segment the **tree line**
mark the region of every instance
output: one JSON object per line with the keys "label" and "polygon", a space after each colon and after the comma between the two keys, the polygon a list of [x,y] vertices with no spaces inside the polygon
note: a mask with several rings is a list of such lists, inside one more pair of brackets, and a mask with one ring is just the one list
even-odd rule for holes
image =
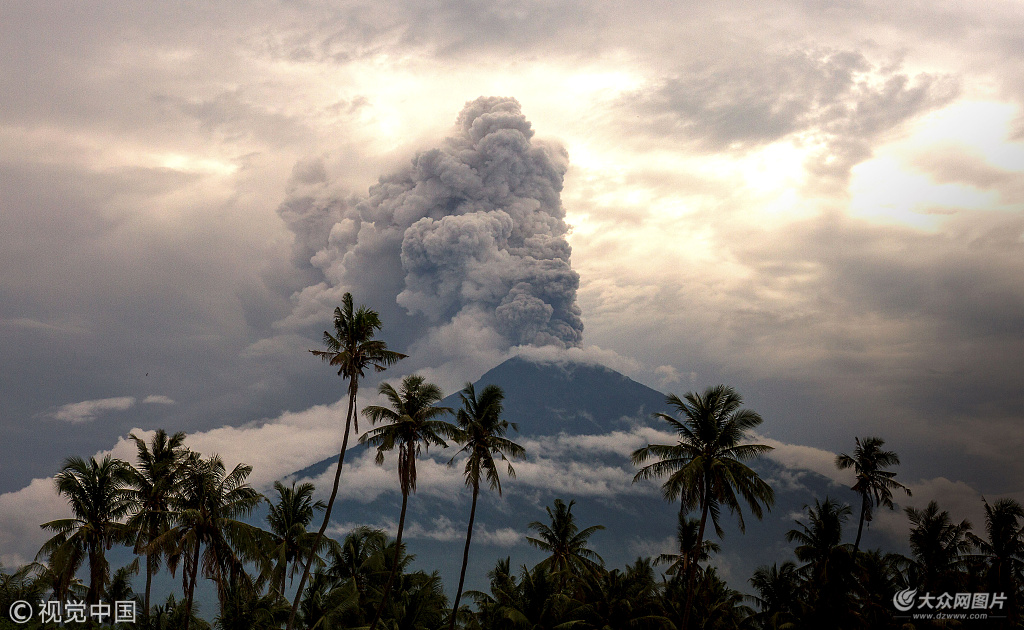
{"label": "tree line", "polygon": [[[0,567],[0,609],[7,611],[12,602],[79,599],[89,604],[134,598],[140,606],[140,620],[123,627],[186,630],[212,627],[198,613],[194,595],[200,577],[213,583],[217,597],[216,628],[350,628],[503,630],[751,628],[755,630],[959,627],[960,622],[911,620],[893,605],[899,592],[1003,594],[1006,600],[984,627],[1019,627],[1024,545],[1024,509],[1013,499],[985,502],[984,536],[932,502],[923,510],[908,508],[910,556],[860,548],[864,525],[872,522],[878,509],[895,509],[893,492],[911,492],[894,478],[899,459],[878,437],[856,438],[854,452],[836,457],[838,469],[853,469],[859,506],[855,542],[842,542],[853,508],[830,496],[815,501],[787,534],[795,558],[758,568],[750,579],[750,594],[732,589],[715,569],[714,557],[722,548],[708,535],[709,524],[720,539],[724,507],[745,532],[744,510],[759,520],[774,505],[774,491],[747,463],[772,450],[770,446],[749,443],[748,434],[764,421],[727,385],[667,398],[671,412],[654,414],[677,434],[675,444],[650,444],[633,452],[634,482],[659,478],[665,500],[678,503],[677,552],[639,559],[623,569],[608,569],[588,540],[602,525],[580,526],[572,512],[575,501],[555,500],[544,521],[530,522],[527,543],[547,554],[536,566],[514,568],[509,556],[488,572],[489,591],[463,591],[480,486],[502,493],[502,476],[515,477],[512,461],[525,453],[507,434],[517,427],[502,417],[504,396],[500,387],[465,385],[458,410],[439,406],[443,392],[419,375],[405,376],[398,387],[383,382],[377,390],[387,405],[369,405],[357,414],[359,383],[369,368],[381,372],[405,357],[374,337],[382,327],[378,314],[345,295],[333,317],[334,333],[324,332],[324,349],[310,352],[336,368],[346,381],[349,405],[329,502],[315,501],[313,484],[275,482],[271,497],[264,497],[246,482],[253,468],[242,463],[229,470],[217,455],[205,457],[185,447],[185,434],[158,430],[149,442],[133,434],[138,462],[70,457],[55,478],[56,490],[69,501],[73,517],[41,524],[52,535],[32,563],[8,573]],[[447,600],[438,572],[414,571],[402,540],[409,498],[416,493],[417,459],[430,447],[459,446],[449,465],[462,456],[464,480],[472,496],[459,581],[454,600]],[[381,531],[361,526],[338,541],[325,534],[337,496],[351,431],[384,463],[386,454],[395,450],[402,502],[395,539]],[[152,581],[164,567],[181,583],[180,600],[173,593],[157,605],[152,600]],[[137,558],[113,572],[105,555],[115,544],[130,547]],[[246,521],[263,502],[269,507],[263,528]],[[146,579],[143,594],[133,592],[132,577],[142,571]],[[45,627],[37,621],[18,625],[4,618],[0,627]],[[359,434],[358,415],[370,420],[371,428]],[[321,512],[319,529],[310,528]]]}

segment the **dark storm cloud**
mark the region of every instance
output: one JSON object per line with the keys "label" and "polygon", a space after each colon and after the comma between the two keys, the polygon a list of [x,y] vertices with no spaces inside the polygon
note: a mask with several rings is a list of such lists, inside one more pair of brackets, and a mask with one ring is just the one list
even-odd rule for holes
{"label": "dark storm cloud", "polygon": [[[287,197],[279,211],[296,235],[296,251],[302,255],[320,247],[309,261],[323,272],[325,281],[300,293],[296,313],[317,313],[344,291],[376,297],[385,309],[395,304],[430,326],[447,326],[458,316],[471,316],[482,326],[499,332],[509,345],[579,345],[583,326],[575,299],[580,277],[569,266],[570,251],[560,193],[568,160],[562,148],[533,140],[534,133],[515,99],[492,97],[469,102],[458,117],[454,134],[442,147],[419,153],[404,170],[382,177],[364,200],[352,206],[326,190],[326,173],[317,162],[304,162],[295,168]],[[329,234],[326,246],[322,246],[323,234]]]}
{"label": "dark storm cloud", "polygon": [[[32,478],[52,474],[67,455],[94,453],[139,424],[191,430],[264,415],[261,406],[273,397],[288,397],[289,361],[273,367],[256,357],[238,356],[261,335],[260,317],[281,318],[288,299],[269,289],[258,275],[265,259],[281,255],[240,217],[235,220],[221,199],[195,200],[185,216],[159,217],[167,199],[211,179],[202,174],[136,167],[91,169],[74,164],[41,164],[28,155],[17,161],[0,159],[0,233],[4,237],[0,262],[0,351],[5,363],[0,385],[0,426],[4,434],[0,470],[4,490],[19,486]],[[82,401],[142,399],[161,395],[179,405],[141,405],[92,423],[68,424],[53,420],[48,410],[65,409],[64,419],[73,419],[78,408],[64,408]],[[154,209],[158,216],[140,215],[139,207]]]}

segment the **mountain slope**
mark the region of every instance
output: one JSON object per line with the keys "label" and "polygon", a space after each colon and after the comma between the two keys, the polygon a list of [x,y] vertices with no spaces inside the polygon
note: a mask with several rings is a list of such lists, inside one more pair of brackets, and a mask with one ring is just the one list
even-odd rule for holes
{"label": "mountain slope", "polygon": [[[581,528],[599,523],[607,528],[593,535],[592,544],[610,567],[622,567],[639,557],[677,550],[674,541],[679,504],[664,502],[657,482],[631,483],[635,470],[628,455],[667,427],[650,414],[667,410],[664,395],[603,366],[577,363],[538,363],[515,357],[490,370],[475,383],[477,390],[494,383],[505,390],[505,417],[520,427],[509,436],[527,448],[527,458],[514,463],[518,476],[514,479],[503,477],[503,495],[482,490],[467,581],[467,589],[486,589],[486,574],[499,558],[511,555],[514,565],[533,565],[544,556],[526,544],[530,521],[548,522],[544,508],[558,498],[577,501],[573,511]],[[735,589],[750,592],[747,579],[758,565],[792,559],[792,550],[784,537],[805,505],[828,494],[852,503],[853,493],[812,472],[788,469],[765,457],[752,465],[776,489],[776,507],[759,522],[746,513],[747,534],[739,533],[733,514],[723,513],[723,553],[714,561]],[[458,460],[452,469],[446,466],[457,449],[429,452],[421,456],[419,494],[410,498],[405,537],[410,551],[418,557],[413,567],[440,571],[446,586],[452,592],[458,577],[470,499],[469,489],[464,486]],[[372,464],[372,453],[354,446],[342,477],[342,503],[336,513],[333,535],[340,538],[348,528],[364,523],[394,531],[400,500],[392,455],[381,468]],[[324,489],[333,477],[333,457],[296,473],[293,477],[314,479]],[[460,407],[457,392],[444,399],[443,406]],[[767,418],[765,429],[780,419]],[[671,435],[654,439],[674,440]]]}

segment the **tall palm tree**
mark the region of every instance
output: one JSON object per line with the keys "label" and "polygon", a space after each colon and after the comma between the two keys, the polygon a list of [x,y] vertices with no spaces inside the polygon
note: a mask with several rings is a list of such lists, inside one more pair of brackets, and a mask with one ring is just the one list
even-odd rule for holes
{"label": "tall palm tree", "polygon": [[245,481],[253,469],[250,465],[238,464],[229,473],[220,457],[215,455],[205,460],[192,453],[183,467],[181,491],[172,504],[176,526],[158,539],[157,544],[174,544],[174,550],[169,560],[172,571],[182,562],[183,566],[183,583],[185,594],[185,630],[189,628],[200,565],[204,576],[215,581],[222,615],[228,598],[230,586],[244,577],[243,561],[258,558],[259,529],[239,520],[250,515],[264,498]]}
{"label": "tall palm tree", "polygon": [[372,429],[360,437],[360,442],[377,448],[376,463],[383,464],[385,453],[398,447],[398,471],[400,487],[402,494],[402,504],[396,539],[396,555],[389,578],[384,588],[381,602],[370,625],[370,630],[375,630],[388,597],[397,567],[409,494],[415,493],[417,480],[416,459],[419,453],[433,445],[443,448],[447,447],[446,439],[455,439],[459,434],[457,427],[439,418],[454,411],[450,408],[433,406],[444,397],[437,385],[426,383],[422,376],[412,375],[404,377],[400,391],[396,391],[389,383],[381,383],[378,393],[387,399],[391,407],[372,405],[362,411],[374,425],[385,423]]}
{"label": "tall palm tree", "polygon": [[277,502],[267,501],[270,506],[266,519],[270,527],[268,556],[272,564],[270,568],[270,590],[280,595],[284,594],[286,580],[293,579],[300,566],[301,559],[315,539],[317,534],[305,530],[312,521],[316,511],[325,510],[325,504],[321,501],[313,501],[314,485],[308,482],[297,485],[294,481],[289,488],[279,481],[275,481],[274,488],[277,494]]}
{"label": "tall palm tree", "polygon": [[52,563],[71,573],[62,583],[69,585],[74,574],[87,558],[89,564],[90,580],[85,602],[90,605],[98,603],[110,578],[110,568],[104,553],[115,544],[132,544],[131,532],[121,520],[129,515],[133,507],[132,499],[125,489],[131,483],[127,463],[107,455],[98,463],[94,457],[87,461],[79,457],[69,457],[54,479],[58,493],[67,496],[73,514],[72,518],[55,520],[42,524],[41,528],[57,532],[41,548],[39,555],[48,555]]}
{"label": "tall palm tree", "polygon": [[471,383],[467,383],[460,395],[462,409],[458,410],[456,418],[460,433],[456,438],[463,446],[459,453],[468,453],[464,471],[466,484],[472,488],[472,501],[459,583],[450,622],[450,629],[454,630],[460,601],[462,596],[481,480],[485,478],[491,490],[497,490],[500,496],[502,491],[495,456],[506,462],[508,476],[514,478],[515,472],[511,464],[507,462],[509,457],[522,457],[525,452],[522,446],[506,438],[505,435],[510,427],[516,430],[517,426],[502,418],[504,392],[496,385],[486,385],[478,397]]}
{"label": "tall palm tree", "polygon": [[602,558],[587,546],[589,539],[595,532],[605,529],[602,525],[590,526],[580,530],[572,513],[573,501],[566,504],[560,499],[555,499],[554,504],[555,510],[545,506],[551,525],[537,521],[531,522],[528,527],[537,532],[538,538],[526,537],[532,546],[551,554],[537,565],[557,576],[562,584],[567,575],[580,576],[586,574],[598,574],[604,563]]}
{"label": "tall palm tree", "polygon": [[855,437],[856,447],[852,456],[844,453],[837,456],[835,463],[840,470],[853,468],[856,474],[856,482],[851,489],[861,495],[861,509],[857,535],[853,549],[854,553],[858,552],[864,524],[873,520],[873,507],[883,506],[893,510],[892,491],[897,488],[905,491],[907,496],[911,496],[911,490],[894,480],[895,473],[884,468],[899,465],[899,457],[894,451],[882,450],[885,441],[877,437],[869,437],[862,440]]}
{"label": "tall palm tree", "polygon": [[[758,444],[743,444],[748,432],[762,423],[762,416],[751,410],[741,408],[742,398],[733,388],[723,385],[707,388],[703,394],[687,393],[682,401],[675,394],[667,396],[666,403],[682,415],[682,420],[662,412],[653,416],[668,422],[678,433],[678,442],[672,445],[652,444],[634,451],[631,458],[634,465],[641,465],[656,457],[658,461],[645,465],[634,475],[634,481],[668,476],[662,487],[664,498],[670,501],[681,500],[681,513],[700,508],[701,517],[695,550],[701,547],[709,514],[719,537],[723,535],[719,520],[721,508],[726,507],[737,516],[741,532],[746,530],[740,504],[741,499],[758,519],[762,518],[763,506],[769,509],[774,502],[774,491],[753,470],[743,463],[771,450],[770,446]],[[687,579],[687,597],[682,630],[686,630],[692,607],[695,563],[690,564]]]}
{"label": "tall palm tree", "polygon": [[323,520],[305,563],[289,616],[287,629],[291,630],[302,598],[302,592],[314,560],[315,552],[320,546],[335,503],[351,430],[354,423],[357,434],[358,430],[356,407],[359,382],[365,375],[365,369],[371,368],[380,373],[407,355],[389,350],[385,341],[373,339],[382,326],[378,313],[362,305],[356,310],[351,292],[344,294],[341,307],[335,308],[333,322],[335,334],[325,331],[323,339],[325,350],[309,350],[313,355],[338,368],[338,375],[348,380],[348,407],[344,431],[332,491],[324,513]]}
{"label": "tall palm tree", "polygon": [[184,446],[185,432],[178,432],[169,437],[163,429],[158,429],[149,445],[133,433],[129,437],[136,443],[138,464],[129,468],[131,483],[128,491],[134,504],[135,513],[130,517],[127,524],[135,536],[135,553],[146,555],[146,584],[144,598],[144,619],[148,619],[150,609],[152,578],[159,569],[161,557],[167,550],[153,548],[151,544],[170,528],[170,502],[179,485],[179,468],[185,458],[187,450]]}

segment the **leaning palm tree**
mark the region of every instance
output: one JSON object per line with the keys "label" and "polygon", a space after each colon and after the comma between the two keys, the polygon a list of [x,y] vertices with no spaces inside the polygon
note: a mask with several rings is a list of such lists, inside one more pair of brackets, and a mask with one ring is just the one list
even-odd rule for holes
{"label": "leaning palm tree", "polygon": [[885,441],[877,437],[868,437],[863,440],[855,438],[856,446],[853,456],[843,453],[836,457],[835,464],[841,470],[853,468],[856,474],[856,483],[850,488],[861,496],[861,509],[857,535],[853,549],[854,554],[858,551],[865,522],[870,523],[873,519],[873,509],[877,506],[883,506],[893,510],[892,491],[896,488],[906,492],[907,496],[911,496],[911,490],[894,480],[895,472],[884,469],[889,466],[894,466],[900,463],[898,456],[894,451],[882,450]]}
{"label": "leaning palm tree", "polygon": [[332,491],[324,513],[323,520],[307,557],[291,609],[286,629],[291,630],[302,598],[302,593],[314,560],[315,550],[320,548],[337,496],[341,474],[353,423],[358,434],[358,423],[356,409],[359,380],[365,376],[365,370],[371,367],[379,373],[407,356],[387,349],[386,341],[373,339],[382,326],[378,313],[364,306],[355,309],[351,293],[344,294],[341,307],[335,309],[333,323],[335,334],[325,331],[323,339],[326,350],[309,350],[313,355],[338,368],[338,375],[348,380],[348,407],[344,431]]}
{"label": "leaning palm tree", "polygon": [[168,563],[173,573],[179,564],[183,564],[183,589],[185,593],[185,630],[189,628],[196,586],[200,567],[204,576],[215,582],[222,615],[228,601],[229,589],[245,578],[243,566],[244,561],[259,559],[258,541],[260,537],[258,528],[238,520],[250,515],[264,498],[245,481],[253,469],[250,465],[238,464],[229,473],[220,457],[215,455],[205,460],[192,453],[183,467],[181,491],[172,504],[173,516],[176,526],[159,538],[154,544],[175,546]]}
{"label": "leaning palm tree", "polygon": [[57,532],[42,547],[38,555],[49,555],[51,565],[60,567],[71,574],[61,579],[62,584],[69,585],[77,569],[88,559],[90,580],[85,602],[90,605],[99,603],[110,577],[110,568],[104,553],[114,544],[129,544],[133,542],[128,528],[121,520],[129,515],[134,505],[126,489],[131,480],[126,463],[107,455],[99,463],[92,457],[88,462],[79,457],[69,457],[54,479],[58,493],[67,496],[73,514],[72,518],[55,520],[42,524],[41,528]]}
{"label": "leaning palm tree", "polygon": [[[743,463],[771,450],[770,446],[758,444],[743,444],[748,432],[762,423],[762,417],[752,410],[740,408],[743,399],[735,390],[723,384],[708,389],[702,394],[691,392],[682,401],[675,394],[667,396],[666,402],[684,416],[681,420],[665,413],[658,413],[654,416],[668,422],[678,433],[678,442],[672,445],[652,444],[634,451],[631,458],[634,465],[640,465],[656,457],[658,461],[645,465],[634,475],[634,482],[664,476],[668,477],[662,486],[664,498],[670,501],[681,500],[681,514],[697,508],[701,513],[700,525],[694,550],[698,550],[703,542],[707,519],[710,514],[718,537],[724,535],[719,522],[721,507],[726,507],[737,516],[741,532],[746,530],[740,504],[741,499],[758,519],[762,518],[763,506],[770,509],[774,501],[774,492],[753,470]],[[683,630],[687,630],[693,599],[693,584],[696,563],[690,563],[686,584],[688,592],[683,621]]]}
{"label": "leaning palm tree", "polygon": [[481,480],[485,478],[491,490],[497,490],[500,496],[502,491],[495,456],[506,462],[508,476],[514,478],[515,472],[511,464],[507,461],[509,457],[522,457],[525,452],[524,447],[504,437],[509,428],[517,429],[516,425],[502,418],[504,392],[497,385],[486,385],[477,397],[473,384],[467,383],[460,395],[463,407],[457,413],[456,418],[460,433],[456,438],[463,446],[459,453],[468,453],[464,471],[466,484],[472,488],[472,501],[459,583],[450,620],[450,629],[454,630],[460,601],[462,596]]}
{"label": "leaning palm tree", "polygon": [[178,432],[169,437],[163,429],[158,429],[149,444],[134,434],[128,436],[136,443],[138,466],[129,468],[131,483],[128,491],[134,504],[135,512],[127,522],[135,537],[135,553],[146,555],[146,584],[144,598],[144,620],[149,619],[152,580],[159,568],[161,557],[167,550],[152,547],[152,543],[170,528],[170,500],[179,487],[179,468],[185,458],[187,450],[184,446],[185,432]]}
{"label": "leaning palm tree", "polygon": [[590,526],[580,530],[572,513],[573,501],[566,504],[560,499],[555,499],[554,504],[555,510],[545,507],[550,520],[550,525],[537,521],[531,522],[528,527],[537,532],[538,538],[526,537],[532,546],[551,554],[537,565],[557,576],[560,584],[564,584],[566,575],[579,576],[599,573],[604,562],[599,555],[588,547],[589,538],[596,532],[605,529],[602,525]]}
{"label": "leaning palm tree", "polygon": [[397,570],[409,494],[415,493],[417,480],[416,459],[419,453],[433,445],[443,448],[447,447],[446,439],[454,439],[459,436],[459,430],[454,425],[438,418],[453,412],[451,408],[434,406],[444,397],[437,385],[426,383],[423,377],[416,375],[404,377],[399,392],[386,382],[379,385],[379,393],[387,399],[392,407],[368,406],[363,411],[373,424],[386,423],[372,429],[360,437],[360,442],[377,448],[376,463],[383,464],[385,453],[398,447],[398,471],[402,500],[402,504],[396,539],[395,560],[383,591],[381,602],[370,625],[370,630],[375,630],[387,600]]}

